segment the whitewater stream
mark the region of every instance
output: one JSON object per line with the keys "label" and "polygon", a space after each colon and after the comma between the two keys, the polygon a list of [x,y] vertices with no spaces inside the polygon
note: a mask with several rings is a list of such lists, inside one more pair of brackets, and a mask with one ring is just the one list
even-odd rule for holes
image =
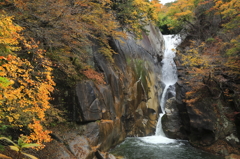
{"label": "whitewater stream", "polygon": [[122,159],[222,159],[222,157],[216,156],[210,154],[195,148],[190,145],[187,141],[171,139],[167,138],[164,133],[162,129],[161,118],[165,114],[165,110],[166,95],[170,90],[173,95],[175,94],[174,85],[177,81],[177,71],[176,66],[173,59],[175,57],[175,53],[174,49],[180,42],[179,36],[164,35],[165,44],[165,48],[164,57],[162,61],[162,82],[165,86],[161,96],[160,103],[161,108],[162,112],[159,115],[159,119],[156,128],[156,132],[154,136],[140,137],[132,137],[126,138],[126,140],[122,143],[109,152],[117,156],[122,156]]}

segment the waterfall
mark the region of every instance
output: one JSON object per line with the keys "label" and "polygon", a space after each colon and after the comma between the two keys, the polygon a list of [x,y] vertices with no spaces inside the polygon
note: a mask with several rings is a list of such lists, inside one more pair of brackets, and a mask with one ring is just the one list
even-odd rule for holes
{"label": "waterfall", "polygon": [[[180,43],[180,39],[179,36],[165,35],[164,36],[163,35],[165,42],[165,47],[164,56],[162,62],[162,82],[165,86],[161,96],[160,102],[161,110],[162,113],[159,114],[159,117],[158,122],[156,127],[156,131],[154,136],[148,136],[140,138],[143,142],[154,144],[170,144],[175,143],[178,141],[174,139],[170,139],[166,137],[163,131],[161,121],[162,117],[165,113],[165,108],[166,96],[171,87],[172,88],[174,89],[174,86],[173,86],[177,81],[177,71],[176,66],[173,59],[175,56],[175,52],[173,49]],[[174,95],[175,93],[175,89],[173,93]]]}
{"label": "waterfall", "polygon": [[161,136],[165,137],[165,135],[162,129],[162,126],[161,121],[162,117],[165,113],[165,109],[166,95],[170,86],[175,84],[177,81],[177,71],[176,66],[173,59],[175,56],[175,49],[178,44],[179,44],[180,40],[179,36],[165,35],[164,36],[165,46],[164,57],[163,55],[162,66],[162,83],[165,84],[165,87],[162,94],[160,102],[161,109],[162,113],[159,114],[159,116],[158,123],[157,123],[155,135],[157,136]]}
{"label": "waterfall", "polygon": [[159,114],[159,116],[158,123],[157,123],[155,135],[160,136],[165,136],[165,135],[162,128],[161,123],[162,116],[165,114],[164,105],[165,107],[165,99],[166,95],[169,85],[166,85],[162,94],[161,100],[160,103],[162,113]]}

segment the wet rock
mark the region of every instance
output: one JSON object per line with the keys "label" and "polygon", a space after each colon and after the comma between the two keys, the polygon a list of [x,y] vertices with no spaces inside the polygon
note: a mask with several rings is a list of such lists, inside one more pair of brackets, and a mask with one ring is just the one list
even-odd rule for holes
{"label": "wet rock", "polygon": [[147,110],[148,115],[147,116],[148,118],[145,128],[146,135],[155,135],[155,133],[158,117],[157,112],[153,109],[149,108]]}
{"label": "wet rock", "polygon": [[98,151],[96,153],[96,159],[115,159],[117,158],[113,155],[106,152],[105,153]]}
{"label": "wet rock", "polygon": [[94,153],[91,149],[89,145],[87,139],[82,136],[74,136],[76,137],[71,140],[70,140],[67,142],[69,146],[69,149],[74,155],[77,159],[92,159],[94,157]]}
{"label": "wet rock", "polygon": [[114,120],[99,120],[98,122],[94,122],[87,125],[85,134],[88,139],[90,143],[91,147],[97,147],[96,150],[105,151],[106,151],[112,147],[112,146],[117,144],[123,141],[126,136],[125,130],[120,120],[118,119]]}
{"label": "wet rock", "polygon": [[235,122],[236,128],[237,136],[240,140],[240,114],[236,114],[238,115],[235,115],[234,120],[235,118]]}
{"label": "wet rock", "polygon": [[75,129],[74,129],[70,132],[68,132],[70,128],[67,128],[63,129],[60,133],[56,135],[63,142],[58,142],[57,140],[53,140],[51,143],[47,143],[46,147],[43,150],[39,151],[37,155],[34,155],[39,158],[50,159],[92,159],[94,156],[94,152],[89,143],[86,137],[78,134],[82,133],[79,128]]}
{"label": "wet rock", "polygon": [[112,147],[120,143],[125,139],[126,135],[125,130],[122,123],[121,123],[120,119],[117,119],[113,121],[109,120],[102,120],[100,124],[99,122],[100,131],[99,136],[99,140],[101,144],[101,147],[100,145],[99,150],[103,151],[107,151],[108,150]]}
{"label": "wet rock", "polygon": [[114,120],[116,116],[117,113],[121,114],[121,112],[116,112],[114,105],[115,105],[114,101],[114,97],[112,93],[112,90],[111,90],[109,85],[98,85],[98,89],[103,99],[104,103],[105,106],[103,107],[102,112],[102,119],[109,119]]}
{"label": "wet rock", "polygon": [[33,155],[39,158],[50,159],[70,159],[74,158],[74,156],[64,144],[61,144],[56,141],[52,141],[51,143],[46,144],[46,148],[40,151],[39,151],[37,155]]}
{"label": "wet rock", "polygon": [[99,121],[90,123],[86,125],[86,130],[84,134],[85,134],[85,135],[88,139],[91,146],[96,146],[100,143],[99,140],[100,133],[99,135],[100,131],[99,133],[100,129],[99,131],[99,125],[100,119]]}
{"label": "wet rock", "polygon": [[169,99],[166,101],[165,111],[165,115],[162,118],[162,127],[167,137],[171,138],[182,139],[186,139],[186,137],[181,131],[182,123],[177,106],[177,103],[175,97],[173,97]]}
{"label": "wet rock", "polygon": [[230,144],[234,146],[235,145],[239,143],[239,140],[233,133],[231,134],[225,138]]}

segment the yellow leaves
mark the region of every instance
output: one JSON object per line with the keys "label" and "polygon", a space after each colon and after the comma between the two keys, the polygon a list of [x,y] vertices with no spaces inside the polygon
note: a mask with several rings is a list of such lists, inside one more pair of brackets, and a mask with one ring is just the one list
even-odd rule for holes
{"label": "yellow leaves", "polygon": [[137,9],[132,12],[137,13],[135,12],[139,13],[136,16],[137,20],[140,15],[142,18],[143,19],[139,19],[146,22],[151,21],[156,21],[158,16],[157,17],[157,12],[155,12],[155,7],[153,3],[149,3],[148,1],[142,0],[133,0],[133,7]]}
{"label": "yellow leaves", "polygon": [[[50,141],[50,136],[48,136],[49,131],[43,131],[43,127],[39,130],[34,130],[35,126],[36,125],[41,123],[37,122],[33,125],[28,125],[34,120],[32,119],[37,119],[41,121],[45,121],[45,112],[51,107],[49,102],[50,98],[50,94],[54,89],[55,84],[51,76],[51,68],[49,67],[51,63],[42,55],[43,51],[39,49],[34,60],[38,61],[38,65],[43,67],[41,69],[35,70],[28,60],[24,59],[23,60],[16,56],[10,55],[5,58],[1,58],[0,61],[2,64],[0,67],[0,71],[3,79],[6,78],[10,82],[6,87],[0,86],[0,93],[1,95],[0,100],[1,104],[0,106],[0,110],[4,110],[4,113],[0,112],[0,120],[5,121],[5,123],[14,126],[14,127],[31,126],[28,128],[33,129],[33,134],[30,135],[30,139],[34,140],[35,139],[40,142]],[[38,139],[38,137],[43,137],[38,133],[44,133],[44,139]]]}
{"label": "yellow leaves", "polygon": [[151,3],[153,4],[153,8],[154,8],[156,13],[159,13],[161,10],[163,6],[158,0],[152,0]]}
{"label": "yellow leaves", "polygon": [[144,0],[133,0],[125,1],[121,0],[120,2],[113,2],[113,9],[116,10],[117,18],[120,23],[124,26],[126,26],[127,31],[128,31],[135,34],[137,38],[141,38],[142,34],[142,31],[147,31],[143,29],[145,25],[149,24],[149,22],[153,22],[153,23],[157,21],[158,17],[157,7],[157,2],[160,6],[160,4],[155,0],[155,3],[152,3],[148,1]]}
{"label": "yellow leaves", "polygon": [[224,1],[220,0],[215,0],[215,4],[214,8],[219,10],[220,12],[221,10],[221,15],[222,13],[224,17],[231,16],[239,13],[240,2],[237,0]]}
{"label": "yellow leaves", "polygon": [[224,20],[225,18],[225,23],[221,25],[225,28],[226,32],[229,31],[233,31],[233,29],[237,29],[236,30],[240,27],[239,19],[240,21],[239,11],[240,13],[240,1],[238,0],[231,0],[227,1],[219,0],[215,0],[215,4],[212,9],[213,10],[215,10],[215,14],[219,14],[221,15]]}
{"label": "yellow leaves", "polygon": [[21,27],[14,24],[13,23],[12,19],[14,18],[10,16],[8,16],[3,12],[4,13],[0,15],[0,44],[1,44],[5,47],[10,51],[16,51],[20,49],[21,48],[17,47],[18,43],[18,39],[21,39],[19,32],[23,30],[22,29]]}
{"label": "yellow leaves", "polygon": [[197,1],[193,0],[179,0],[175,2],[169,7],[168,7],[166,12],[167,14],[167,18],[171,20],[170,21],[167,25],[168,25],[170,29],[174,29],[177,28],[182,25],[187,23],[187,24],[192,22],[194,18],[195,14],[195,13],[194,9],[196,8],[195,3]]}
{"label": "yellow leaves", "polygon": [[192,14],[192,11],[188,10],[187,11],[178,13],[175,14],[176,17],[178,17],[190,15]]}
{"label": "yellow leaves", "polygon": [[51,137],[48,135],[52,132],[51,131],[45,130],[43,128],[40,121],[35,119],[34,118],[33,122],[28,125],[29,128],[33,130],[33,131],[28,137],[28,141],[27,141],[28,143],[35,142],[40,145],[42,146],[39,148],[44,148],[44,145],[41,143],[49,142],[51,141]]}

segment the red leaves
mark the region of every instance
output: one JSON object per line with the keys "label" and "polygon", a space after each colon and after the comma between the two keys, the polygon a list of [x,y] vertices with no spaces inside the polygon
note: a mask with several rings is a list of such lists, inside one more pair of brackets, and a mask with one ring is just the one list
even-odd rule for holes
{"label": "red leaves", "polygon": [[106,82],[104,80],[104,75],[101,73],[99,73],[94,70],[90,68],[89,68],[86,70],[82,71],[82,72],[88,79],[92,79],[93,80],[98,84],[106,84]]}

